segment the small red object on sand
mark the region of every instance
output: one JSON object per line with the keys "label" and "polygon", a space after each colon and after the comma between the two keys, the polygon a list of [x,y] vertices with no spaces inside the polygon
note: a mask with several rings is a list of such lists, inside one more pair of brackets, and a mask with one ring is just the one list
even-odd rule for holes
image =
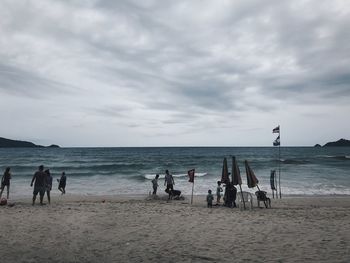
{"label": "small red object on sand", "polygon": [[5,198],[1,198],[0,202],[0,206],[1,204],[3,206],[7,204],[7,199]]}

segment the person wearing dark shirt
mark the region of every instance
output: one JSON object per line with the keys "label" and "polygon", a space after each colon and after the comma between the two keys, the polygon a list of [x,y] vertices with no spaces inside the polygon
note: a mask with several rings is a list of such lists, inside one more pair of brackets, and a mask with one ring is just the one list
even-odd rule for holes
{"label": "person wearing dark shirt", "polygon": [[172,193],[173,189],[173,185],[175,185],[174,179],[172,175],[170,174],[168,170],[166,170],[165,173],[166,173],[165,176],[165,180],[164,185],[166,185],[166,188],[165,193],[166,191],[169,195],[168,199],[170,200]]}
{"label": "person wearing dark shirt", "polygon": [[61,178],[56,180],[59,182],[58,190],[60,190],[63,196],[63,194],[65,194],[66,181],[66,177],[65,172],[62,172]]}
{"label": "person wearing dark shirt", "polygon": [[214,195],[213,197],[212,192],[211,190],[208,190],[208,194],[206,198],[207,202],[207,206],[208,208],[212,208],[212,203],[214,199]]}
{"label": "person wearing dark shirt", "polygon": [[48,200],[49,205],[50,203],[50,192],[52,189],[52,183],[53,179],[50,173],[50,170],[48,169],[45,170],[46,178],[46,192]]}
{"label": "person wearing dark shirt", "polygon": [[46,175],[44,171],[44,166],[42,165],[40,165],[38,170],[34,175],[31,182],[31,186],[32,188],[34,182],[34,187],[32,205],[36,204],[35,203],[36,197],[39,192],[40,198],[40,204],[43,205],[43,199],[46,189]]}
{"label": "person wearing dark shirt", "polygon": [[1,184],[0,199],[1,199],[2,194],[5,187],[6,185],[7,189],[7,199],[9,199],[9,195],[10,183],[11,178],[10,167],[7,167],[1,180]]}

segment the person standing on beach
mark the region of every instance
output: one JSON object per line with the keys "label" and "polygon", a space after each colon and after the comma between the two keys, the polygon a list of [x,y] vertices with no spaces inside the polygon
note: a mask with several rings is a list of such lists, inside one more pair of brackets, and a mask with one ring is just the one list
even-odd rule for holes
{"label": "person standing on beach", "polygon": [[50,203],[50,192],[52,189],[52,183],[53,179],[50,173],[49,169],[47,169],[46,171],[45,169],[46,179],[46,192],[48,200],[49,205]]}
{"label": "person standing on beach", "polygon": [[159,174],[156,174],[155,178],[152,180],[153,189],[153,193],[151,194],[156,195],[158,186],[158,182]]}
{"label": "person standing on beach", "polygon": [[168,198],[169,200],[172,194],[173,189],[173,185],[175,185],[175,183],[173,177],[169,172],[167,169],[165,172],[165,180],[164,185],[166,185],[166,189],[165,191],[169,194],[169,198]]}
{"label": "person standing on beach", "polygon": [[62,194],[62,195],[66,193],[65,191],[66,183],[66,177],[65,172],[62,172],[61,178],[56,180],[59,182],[58,190],[60,190]]}
{"label": "person standing on beach", "polygon": [[223,192],[223,190],[221,186],[221,181],[217,181],[217,189],[216,193],[217,197],[216,205],[219,205],[220,204],[221,196],[221,192]]}
{"label": "person standing on beach", "polygon": [[211,190],[208,190],[208,194],[206,198],[207,202],[207,206],[208,208],[212,208],[212,203],[214,199],[214,195],[213,197],[212,192]]}
{"label": "person standing on beach", "polygon": [[32,201],[32,205],[36,204],[35,203],[36,197],[39,192],[40,198],[40,205],[43,205],[43,199],[46,189],[46,175],[44,171],[44,166],[42,165],[40,165],[37,172],[35,172],[30,185],[31,187],[33,186],[33,182],[35,181],[34,186],[33,197]]}
{"label": "person standing on beach", "polygon": [[9,195],[10,183],[11,178],[10,167],[7,167],[3,175],[1,180],[1,184],[0,199],[1,199],[2,194],[5,187],[6,185],[7,189],[7,199],[9,199]]}

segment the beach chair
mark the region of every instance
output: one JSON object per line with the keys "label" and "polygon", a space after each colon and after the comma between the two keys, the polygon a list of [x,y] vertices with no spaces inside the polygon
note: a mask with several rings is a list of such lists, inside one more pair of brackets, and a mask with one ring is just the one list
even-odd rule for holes
{"label": "beach chair", "polygon": [[[244,201],[246,209],[247,208],[249,207],[250,211],[253,207],[253,197],[251,193],[247,192],[237,192],[237,204],[241,211],[242,210],[244,209],[243,199]],[[242,200],[242,196],[243,194],[243,198]]]}
{"label": "beach chair", "polygon": [[260,208],[260,201],[264,202],[264,204],[266,208],[270,207],[271,209],[271,199],[266,196],[267,192],[263,191],[256,191],[255,194],[257,198],[258,207]]}

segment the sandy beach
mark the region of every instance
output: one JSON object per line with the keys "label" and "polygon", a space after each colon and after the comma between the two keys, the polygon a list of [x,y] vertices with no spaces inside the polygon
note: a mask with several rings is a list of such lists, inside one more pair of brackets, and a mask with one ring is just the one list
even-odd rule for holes
{"label": "sandy beach", "polygon": [[51,205],[32,207],[30,200],[17,200],[14,207],[0,207],[0,254],[1,262],[234,262],[350,262],[350,196],[308,197],[286,197],[281,200],[273,200],[271,209],[260,209],[255,206],[252,211],[243,211],[222,207],[207,208],[203,196],[195,196],[194,205],[189,205],[189,197],[181,201],[151,200],[144,196],[112,196],[106,197],[88,196],[54,196]]}

